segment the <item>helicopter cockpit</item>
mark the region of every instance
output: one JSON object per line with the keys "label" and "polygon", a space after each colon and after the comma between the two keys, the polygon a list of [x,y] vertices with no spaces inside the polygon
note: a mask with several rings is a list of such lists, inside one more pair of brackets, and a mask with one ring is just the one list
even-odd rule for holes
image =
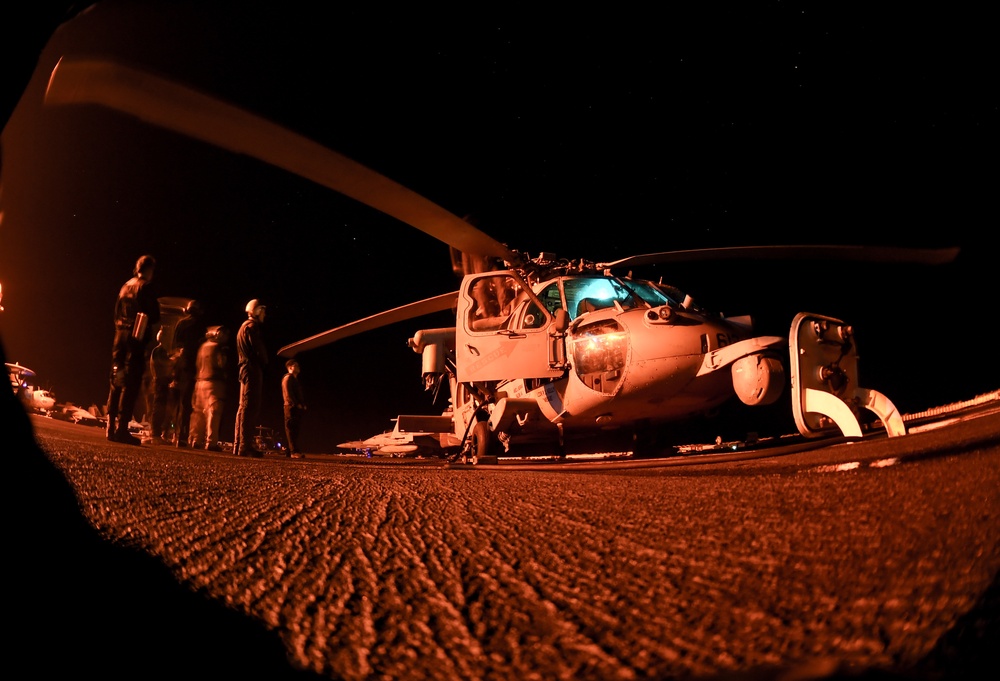
{"label": "helicopter cockpit", "polygon": [[641,281],[625,281],[613,276],[604,275],[600,276],[580,276],[563,278],[547,286],[538,296],[544,301],[552,301],[555,306],[549,309],[551,313],[565,301],[565,307],[573,320],[588,312],[611,307],[622,309],[629,309],[637,307],[655,307],[676,303],[655,287]]}
{"label": "helicopter cockpit", "polygon": [[588,312],[613,307],[625,310],[637,307],[683,306],[682,302],[671,297],[664,289],[644,280],[625,280],[609,275],[564,276],[550,282],[537,293],[537,298],[545,308],[545,312],[523,291],[519,282],[508,274],[490,273],[469,282],[469,296],[476,302],[469,308],[468,329],[474,332],[493,332],[506,328],[538,329],[561,308],[567,311],[571,321]]}
{"label": "helicopter cockpit", "polygon": [[502,329],[539,329],[555,315],[557,309],[566,309],[571,321],[588,312],[614,307],[623,310],[641,307],[682,306],[681,302],[672,298],[662,289],[645,280],[626,280],[610,275],[582,275],[558,277],[539,290],[535,297],[545,307],[544,312],[523,289],[518,280],[508,274],[489,273],[468,282],[468,294],[474,302],[469,309],[467,327],[471,332],[495,332]]}

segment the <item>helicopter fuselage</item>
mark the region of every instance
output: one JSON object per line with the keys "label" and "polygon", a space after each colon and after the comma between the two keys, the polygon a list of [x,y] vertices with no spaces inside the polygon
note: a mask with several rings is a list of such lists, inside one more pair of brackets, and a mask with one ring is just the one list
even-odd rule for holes
{"label": "helicopter fuselage", "polygon": [[[585,438],[588,434],[655,426],[709,413],[738,395],[746,404],[771,404],[782,393],[784,370],[778,354],[786,349],[786,338],[753,336],[751,320],[745,317],[726,319],[667,296],[650,283],[594,274],[564,276],[530,286],[514,272],[491,272],[466,276],[458,296],[453,346],[447,329],[410,343],[420,353],[433,343],[448,343],[455,362],[453,394],[456,435],[468,434],[477,420],[488,420],[489,429],[507,447],[516,442]],[[505,304],[487,298],[504,290]],[[435,371],[425,358],[425,374]],[[430,354],[440,357],[443,351],[436,347]]]}

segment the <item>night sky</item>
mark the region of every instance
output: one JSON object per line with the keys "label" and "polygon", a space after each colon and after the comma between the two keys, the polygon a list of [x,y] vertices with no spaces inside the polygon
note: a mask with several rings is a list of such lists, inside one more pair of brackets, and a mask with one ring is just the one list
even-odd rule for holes
{"label": "night sky", "polygon": [[[44,84],[60,55],[110,58],[175,79],[293,129],[376,170],[461,216],[474,215],[481,229],[517,250],[604,261],[646,252],[753,244],[822,243],[963,247],[957,263],[941,266],[804,263],[709,263],[637,272],[670,280],[707,306],[727,314],[754,314],[767,332],[784,333],[798,310],[838,317],[858,327],[861,382],[888,395],[905,412],[972,397],[1000,386],[989,294],[997,288],[986,234],[997,229],[997,54],[986,19],[952,9],[891,11],[783,2],[718,4],[699,9],[621,7],[604,13],[426,9],[314,9],[315,2],[248,10],[243,3],[103,2],[65,23],[35,58],[37,69],[3,131],[0,329],[9,360],[31,367],[60,400],[102,405],[106,399],[113,300],[139,254],[154,253],[159,263],[154,282],[160,295],[196,297],[207,308],[206,323],[238,327],[250,297],[268,304],[265,341],[274,356],[262,422],[280,427],[280,346],[358,318],[457,288],[445,244],[358,203],[278,169],[94,106],[43,107]],[[398,413],[440,413],[420,385],[420,359],[404,343],[417,329],[452,325],[446,315],[393,326],[300,355],[304,388],[313,408],[303,428],[306,451],[381,432]]]}

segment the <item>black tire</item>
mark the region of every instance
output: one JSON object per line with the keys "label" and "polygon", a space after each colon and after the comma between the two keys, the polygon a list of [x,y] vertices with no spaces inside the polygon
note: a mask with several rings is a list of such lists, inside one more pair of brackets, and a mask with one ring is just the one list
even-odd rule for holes
{"label": "black tire", "polygon": [[478,421],[474,427],[472,432],[471,455],[471,462],[474,466],[479,460],[491,454],[494,449],[494,438],[486,421]]}

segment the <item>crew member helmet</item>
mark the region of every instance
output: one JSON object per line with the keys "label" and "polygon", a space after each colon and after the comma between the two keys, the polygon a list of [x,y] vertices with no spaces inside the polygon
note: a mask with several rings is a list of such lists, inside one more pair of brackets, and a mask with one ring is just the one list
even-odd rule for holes
{"label": "crew member helmet", "polygon": [[247,303],[246,307],[246,311],[249,316],[256,316],[258,310],[264,310],[267,308],[257,299],[252,299]]}
{"label": "crew member helmet", "polygon": [[134,274],[137,276],[155,268],[156,264],[155,258],[151,255],[146,254],[141,256],[137,261],[134,270]]}
{"label": "crew member helmet", "polygon": [[224,342],[228,340],[229,336],[229,332],[228,328],[222,325],[215,325],[207,328],[206,333],[206,339],[215,342]]}

